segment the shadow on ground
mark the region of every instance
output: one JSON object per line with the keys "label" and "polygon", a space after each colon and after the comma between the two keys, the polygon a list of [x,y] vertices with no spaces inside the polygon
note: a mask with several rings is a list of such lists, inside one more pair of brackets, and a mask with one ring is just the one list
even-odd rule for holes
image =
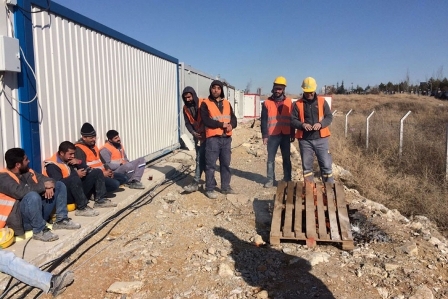
{"label": "shadow on ground", "polygon": [[258,235],[262,236],[263,240],[268,241],[269,239],[271,222],[272,220],[272,212],[274,204],[274,200],[255,198],[253,202],[253,209],[255,216],[255,228]]}
{"label": "shadow on ground", "polygon": [[232,249],[230,254],[234,261],[235,265],[235,272],[248,284],[254,287],[257,287],[268,292],[269,298],[296,299],[307,299],[311,298],[330,299],[335,298],[322,281],[310,273],[311,267],[307,261],[298,257],[286,254],[269,246],[258,247],[253,244],[240,239],[232,232],[220,227],[214,227],[214,234],[229,241],[232,245]]}

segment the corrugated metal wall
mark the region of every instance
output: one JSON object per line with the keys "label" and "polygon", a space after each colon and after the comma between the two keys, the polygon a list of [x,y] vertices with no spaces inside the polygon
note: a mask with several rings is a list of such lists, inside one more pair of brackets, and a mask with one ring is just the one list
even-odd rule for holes
{"label": "corrugated metal wall", "polygon": [[[17,92],[17,73],[5,72],[2,78],[2,86],[0,86],[0,132],[1,136],[0,151],[1,158],[0,159],[0,166],[1,168],[5,167],[4,154],[9,148],[18,147],[20,146],[20,139],[18,109],[19,111],[17,100],[18,97]],[[10,37],[14,37],[11,24],[13,24],[14,15],[3,6],[0,12],[0,35]]]}
{"label": "corrugated metal wall", "polygon": [[166,60],[52,13],[43,12],[32,14],[37,84],[42,111],[41,120],[41,145],[42,159],[57,151],[59,143],[65,140],[76,141],[80,136],[80,127],[85,122],[89,122],[95,127],[97,134],[97,142],[100,147],[104,143],[106,131],[113,128],[120,133],[130,159],[144,156],[148,157],[157,152],[178,145],[178,123],[177,64]]}

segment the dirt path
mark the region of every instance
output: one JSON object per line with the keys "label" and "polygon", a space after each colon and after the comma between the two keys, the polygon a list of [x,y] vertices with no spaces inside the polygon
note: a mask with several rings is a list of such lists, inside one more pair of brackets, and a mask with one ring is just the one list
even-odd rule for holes
{"label": "dirt path", "polygon": [[[320,245],[310,250],[302,243],[282,243],[277,247],[253,245],[259,234],[268,243],[272,207],[275,188],[266,189],[262,187],[266,166],[266,154],[259,138],[259,127],[251,128],[251,123],[241,124],[234,132],[232,162],[233,176],[231,185],[240,194],[236,195],[220,195],[217,200],[210,200],[200,192],[182,195],[182,187],[190,182],[192,173],[187,175],[181,171],[173,176],[175,181],[158,188],[125,217],[113,221],[86,244],[82,245],[65,265],[75,270],[76,281],[60,298],[204,298],[208,299],[229,298],[405,298],[448,298],[447,251],[446,240],[441,237],[429,221],[418,217],[411,221],[375,202],[363,198],[353,190],[348,190],[353,228],[357,246],[353,252],[346,252],[333,245]],[[126,295],[105,292],[114,282],[135,282]],[[276,166],[277,177],[282,178],[279,160]],[[293,153],[295,172],[298,168],[297,154]],[[193,164],[193,159],[181,162],[188,167]],[[296,179],[300,179],[300,170],[294,174]]]}

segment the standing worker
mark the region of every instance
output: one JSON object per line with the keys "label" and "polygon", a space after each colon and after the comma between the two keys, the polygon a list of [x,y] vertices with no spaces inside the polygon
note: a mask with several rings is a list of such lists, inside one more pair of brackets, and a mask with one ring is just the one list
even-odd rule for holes
{"label": "standing worker", "polygon": [[285,90],[287,83],[286,79],[281,76],[276,78],[273,84],[272,95],[262,104],[261,121],[261,129],[263,141],[263,144],[267,146],[268,155],[267,160],[267,181],[264,185],[265,188],[273,187],[275,182],[275,158],[279,145],[281,151],[283,162],[283,181],[291,181],[291,178],[290,143],[294,141],[294,136],[295,130],[291,126],[291,119],[292,101],[285,96]]}
{"label": "standing worker", "polygon": [[329,138],[330,134],[329,127],[333,118],[330,108],[328,104],[323,97],[319,97],[316,93],[317,85],[315,79],[311,77],[307,77],[302,82],[303,97],[296,102],[293,108],[291,119],[292,126],[297,130],[296,137],[299,141],[300,152],[302,163],[303,176],[305,181],[314,182],[313,168],[314,154],[317,158],[323,182],[334,183],[332,171],[332,159],[329,153]]}
{"label": "standing worker", "polygon": [[201,117],[205,126],[206,144],[205,150],[206,152],[206,167],[205,171],[206,177],[206,188],[205,195],[211,199],[216,199],[217,195],[214,190],[216,183],[214,176],[216,162],[219,157],[221,180],[221,192],[225,194],[235,194],[234,190],[230,187],[231,175],[230,171],[232,131],[237,125],[237,120],[229,101],[224,98],[223,83],[218,80],[214,80],[211,84],[209,89],[210,95],[201,105]]}
{"label": "standing worker", "polygon": [[205,148],[206,142],[205,133],[205,129],[201,118],[200,109],[203,99],[199,99],[195,91],[192,87],[188,86],[183,89],[182,98],[184,102],[183,113],[187,130],[193,135],[196,153],[196,162],[195,175],[193,181],[188,185],[184,187],[184,191],[189,192],[194,192],[198,190],[199,182],[202,174],[205,170]]}

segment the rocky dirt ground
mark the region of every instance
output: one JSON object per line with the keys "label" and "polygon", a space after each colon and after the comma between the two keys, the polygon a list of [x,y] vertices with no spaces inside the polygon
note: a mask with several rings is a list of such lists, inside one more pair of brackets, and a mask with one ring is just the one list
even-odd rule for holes
{"label": "rocky dirt ground", "polygon": [[[263,189],[267,151],[261,142],[258,123],[243,123],[234,131],[232,161],[232,185],[238,195],[220,195],[217,200],[209,200],[201,191],[184,195],[182,188],[192,180],[193,158],[182,162],[185,168],[174,174],[173,181],[166,182],[110,223],[76,251],[61,267],[67,267],[75,271],[75,282],[59,298],[164,298],[168,299],[193,298],[217,299],[222,298],[384,298],[401,298],[424,299],[448,297],[447,242],[428,219],[421,217],[405,218],[398,211],[389,209],[359,195],[356,190],[346,189],[355,244],[354,251],[344,251],[335,244],[321,244],[311,249],[299,242],[284,242],[274,247],[269,245],[269,233],[275,188]],[[301,179],[298,154],[296,149],[292,155],[296,181]],[[277,156],[276,177],[281,178],[281,157]],[[340,175],[349,175],[336,166],[337,179],[343,179]]]}

